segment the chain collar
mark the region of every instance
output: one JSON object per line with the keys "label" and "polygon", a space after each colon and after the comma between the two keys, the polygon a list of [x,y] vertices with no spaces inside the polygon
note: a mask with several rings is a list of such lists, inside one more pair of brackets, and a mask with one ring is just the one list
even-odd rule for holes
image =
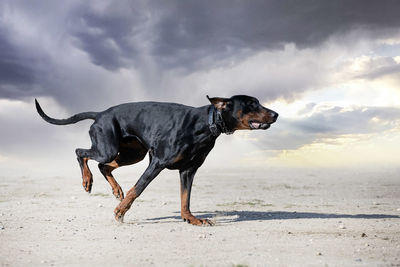
{"label": "chain collar", "polygon": [[224,133],[228,135],[233,133],[233,131],[229,131],[223,119],[222,115],[220,111],[216,109],[214,105],[211,105],[208,118],[209,128],[213,136],[218,136],[222,133]]}

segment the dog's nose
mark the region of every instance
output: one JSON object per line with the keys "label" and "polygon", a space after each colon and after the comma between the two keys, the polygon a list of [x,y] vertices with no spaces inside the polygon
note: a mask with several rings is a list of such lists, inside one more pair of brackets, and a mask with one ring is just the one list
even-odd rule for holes
{"label": "dog's nose", "polygon": [[279,114],[273,111],[271,111],[271,117],[275,123],[275,121],[276,121],[279,115]]}

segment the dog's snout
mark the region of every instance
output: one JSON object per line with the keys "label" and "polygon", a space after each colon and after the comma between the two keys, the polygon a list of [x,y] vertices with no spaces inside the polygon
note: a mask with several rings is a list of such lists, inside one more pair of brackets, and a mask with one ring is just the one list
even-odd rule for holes
{"label": "dog's snout", "polygon": [[271,123],[276,122],[277,119],[279,115],[278,113],[271,110],[269,110],[269,114],[272,121],[273,122]]}
{"label": "dog's snout", "polygon": [[270,109],[264,107],[265,117],[265,118],[270,124],[276,122],[277,119],[279,115],[278,113]]}

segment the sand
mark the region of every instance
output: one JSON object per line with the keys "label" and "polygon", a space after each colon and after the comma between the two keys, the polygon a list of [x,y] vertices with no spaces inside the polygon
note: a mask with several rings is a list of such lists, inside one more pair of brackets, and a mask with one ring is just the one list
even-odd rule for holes
{"label": "sand", "polygon": [[[211,227],[195,227],[180,220],[179,181],[177,172],[165,171],[148,187],[126,215],[124,224],[116,222],[113,217],[113,210],[119,202],[112,196],[110,188],[98,171],[94,170],[94,183],[91,195],[83,191],[80,177],[51,176],[47,177],[0,177],[0,266],[234,266],[400,266],[400,170],[387,171],[361,172],[346,170],[268,170],[262,171],[246,170],[200,170],[195,179],[192,195],[192,212],[200,217],[212,219],[216,225]],[[137,175],[115,175],[125,192],[137,181]]]}

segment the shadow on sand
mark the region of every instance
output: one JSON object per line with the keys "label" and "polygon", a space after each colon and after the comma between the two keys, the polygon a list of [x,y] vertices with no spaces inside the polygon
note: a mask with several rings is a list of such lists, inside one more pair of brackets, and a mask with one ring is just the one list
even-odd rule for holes
{"label": "shadow on sand", "polygon": [[[396,215],[382,214],[343,214],[325,213],[303,212],[268,211],[267,212],[261,211],[216,211],[212,212],[208,211],[200,211],[198,212],[194,212],[194,215],[200,218],[214,218],[220,223],[238,222],[245,221],[256,221],[279,220],[302,219],[346,219],[344,218],[353,219],[400,219],[400,216]],[[181,216],[169,216],[165,217],[152,218],[148,219],[148,221],[173,220],[181,220]]]}

